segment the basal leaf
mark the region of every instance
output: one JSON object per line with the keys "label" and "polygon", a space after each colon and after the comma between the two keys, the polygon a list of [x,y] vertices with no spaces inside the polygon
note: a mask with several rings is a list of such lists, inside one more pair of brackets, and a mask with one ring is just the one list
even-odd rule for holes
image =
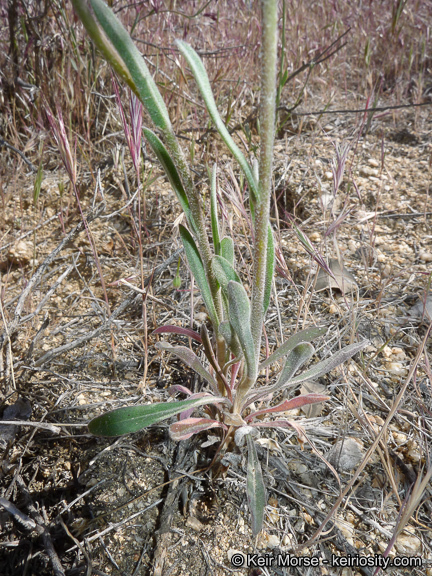
{"label": "basal leaf", "polygon": [[167,351],[173,354],[179,358],[189,366],[204,379],[211,384],[214,391],[218,389],[216,381],[201,363],[199,359],[193,351],[183,346],[173,346],[167,342],[157,342],[155,345],[158,349]]}
{"label": "basal leaf", "polygon": [[218,112],[206,70],[200,58],[193,48],[181,40],[176,41],[180,51],[187,61],[206,105],[209,114],[215,126],[222,138],[242,169],[248,182],[252,197],[256,203],[259,196],[258,184],[253,175],[251,168],[243,154],[232,138],[227,129]]}
{"label": "basal leaf", "polygon": [[297,345],[287,356],[285,364],[278,381],[278,385],[282,386],[291,379],[300,367],[311,358],[315,351],[314,347],[310,343],[304,342]]}
{"label": "basal leaf", "polygon": [[267,500],[266,493],[261,466],[256,450],[254,441],[250,434],[246,434],[248,452],[247,475],[247,497],[252,519],[252,532],[255,537],[262,529],[264,517],[264,511]]}
{"label": "basal leaf", "polygon": [[326,333],[327,328],[310,327],[296,333],[287,340],[272,354],[264,361],[260,364],[259,369],[260,371],[275,362],[287,355],[297,345],[302,342],[309,342]]}
{"label": "basal leaf", "polygon": [[152,332],[152,334],[173,333],[189,337],[201,343],[202,342],[201,337],[199,333],[191,329],[178,326],[170,325],[165,325],[159,327]]}
{"label": "basal leaf", "polygon": [[274,407],[268,408],[263,409],[256,412],[252,413],[245,418],[245,421],[248,422],[259,416],[264,415],[269,413],[280,412],[284,412],[303,407],[307,405],[328,401],[331,397],[320,394],[311,393],[297,396],[293,398],[286,400]]}
{"label": "basal leaf", "polygon": [[214,403],[224,402],[224,398],[219,398],[209,395],[204,397],[176,402],[151,404],[120,408],[106,413],[93,419],[89,424],[89,430],[93,435],[111,437],[136,432],[155,423],[160,422],[184,411],[191,408]]}
{"label": "basal leaf", "polygon": [[185,440],[198,433],[216,427],[227,429],[225,425],[219,421],[207,419],[208,418],[187,418],[187,419],[171,424],[169,428],[170,436],[172,440],[177,441]]}

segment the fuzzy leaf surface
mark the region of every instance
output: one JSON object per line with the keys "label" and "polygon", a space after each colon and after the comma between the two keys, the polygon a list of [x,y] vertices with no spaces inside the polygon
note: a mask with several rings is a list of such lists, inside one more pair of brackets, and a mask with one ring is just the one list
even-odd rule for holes
{"label": "fuzzy leaf surface", "polygon": [[172,440],[177,441],[185,440],[198,433],[216,427],[227,429],[225,425],[219,421],[207,419],[208,418],[187,418],[187,419],[171,424],[169,428],[169,433]]}
{"label": "fuzzy leaf surface", "polygon": [[285,364],[277,384],[280,387],[290,380],[299,369],[304,364],[311,358],[315,351],[314,347],[310,343],[304,342],[297,345],[287,356]]}
{"label": "fuzzy leaf surface", "polygon": [[284,357],[299,344],[303,342],[309,342],[326,333],[327,328],[309,327],[294,334],[287,340],[272,354],[260,364],[259,369],[260,371],[275,362]]}
{"label": "fuzzy leaf surface", "polygon": [[233,281],[239,283],[241,283],[239,276],[229,262],[224,257],[215,255],[212,260],[212,265],[213,271],[223,291],[226,293],[227,287],[229,281]]}
{"label": "fuzzy leaf surface", "polygon": [[261,466],[258,457],[254,441],[250,434],[246,434],[248,452],[247,475],[247,497],[252,519],[252,532],[255,537],[262,529],[264,517],[264,510],[267,502],[266,493]]}
{"label": "fuzzy leaf surface", "polygon": [[200,289],[202,296],[213,326],[217,327],[219,323],[215,307],[203,264],[197,247],[189,231],[184,226],[179,225],[180,234],[190,268],[195,279]]}
{"label": "fuzzy leaf surface", "polygon": [[248,376],[251,380],[256,378],[256,371],[255,352],[250,323],[250,303],[246,292],[242,284],[234,281],[229,281],[227,287],[227,291],[229,306],[229,321],[234,330],[245,358]]}
{"label": "fuzzy leaf surface", "polygon": [[369,344],[369,340],[364,340],[361,342],[352,344],[340,350],[328,358],[320,362],[308,370],[290,380],[280,387],[279,383],[273,386],[262,388],[259,393],[249,399],[247,405],[258,400],[266,395],[290,386],[294,386],[300,383],[320,377],[329,372],[362,350],[365,346]]}
{"label": "fuzzy leaf surface", "polygon": [[97,436],[113,437],[136,432],[146,427],[174,416],[188,409],[208,404],[224,402],[224,398],[217,398],[210,395],[204,397],[176,402],[151,404],[120,408],[106,413],[93,419],[89,424],[89,431],[93,434]]}
{"label": "fuzzy leaf surface", "polygon": [[284,412],[292,410],[308,405],[322,402],[330,400],[330,396],[323,395],[314,393],[311,393],[294,397],[294,398],[286,400],[274,407],[269,408],[260,410],[249,415],[244,419],[248,422],[252,420],[258,416],[264,415],[268,413],[279,412]]}
{"label": "fuzzy leaf surface", "polygon": [[245,157],[231,136],[220,116],[214,98],[206,70],[200,58],[193,48],[181,40],[175,41],[180,51],[187,61],[204,101],[210,116],[216,128],[227,146],[239,164],[248,182],[252,196],[255,202],[259,196],[258,186],[251,169]]}
{"label": "fuzzy leaf surface", "polygon": [[224,237],[221,241],[221,246],[220,255],[226,259],[232,267],[233,265],[234,267],[234,243],[231,237]]}
{"label": "fuzzy leaf surface", "polygon": [[188,348],[183,346],[173,346],[167,342],[157,342],[155,345],[158,349],[167,351],[173,354],[179,358],[189,366],[204,379],[211,384],[213,390],[217,390],[217,383],[213,377],[202,364],[196,354]]}

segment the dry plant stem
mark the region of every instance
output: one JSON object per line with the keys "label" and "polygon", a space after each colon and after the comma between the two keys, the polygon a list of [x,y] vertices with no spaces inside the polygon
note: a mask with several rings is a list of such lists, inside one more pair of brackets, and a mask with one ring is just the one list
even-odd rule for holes
{"label": "dry plant stem", "polygon": [[254,278],[252,294],[251,317],[251,330],[255,348],[256,360],[258,364],[260,349],[264,312],[263,308],[266,273],[267,247],[272,177],[273,151],[275,132],[275,112],[277,63],[278,19],[278,0],[262,0],[262,60],[260,106],[260,152],[259,175],[259,196],[255,208]]}
{"label": "dry plant stem", "polygon": [[396,398],[392,407],[380,431],[377,435],[373,443],[365,455],[364,458],[345,489],[336,501],[332,508],[327,515],[321,525],[312,537],[306,542],[298,546],[294,552],[296,554],[306,547],[309,547],[319,536],[325,528],[328,522],[333,516],[363,470],[368,463],[371,456],[375,451],[377,447],[386,433],[389,425],[397,411],[408,386],[418,366],[422,354],[432,329],[432,323],[431,323],[419,348],[416,356],[412,364],[408,375],[405,382]]}

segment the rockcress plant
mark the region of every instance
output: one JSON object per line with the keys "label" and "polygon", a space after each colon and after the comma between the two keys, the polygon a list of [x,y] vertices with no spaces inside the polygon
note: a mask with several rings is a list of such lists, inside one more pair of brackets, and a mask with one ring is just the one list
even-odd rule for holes
{"label": "rockcress plant", "polygon": [[[129,86],[147,111],[155,130],[144,128],[145,137],[162,166],[185,214],[187,226],[180,225],[180,234],[189,266],[200,289],[211,324],[211,335],[203,323],[199,333],[189,329],[173,326],[162,326],[155,330],[156,334],[170,332],[189,336],[202,344],[209,366],[205,367],[195,353],[188,348],[159,341],[156,346],[173,354],[194,370],[208,385],[207,391],[194,394],[184,386],[172,386],[169,392],[188,395],[187,400],[121,408],[98,416],[89,423],[90,433],[103,436],[115,436],[134,432],[179,414],[178,420],[169,427],[171,438],[181,441],[205,430],[218,428],[222,435],[218,452],[219,460],[234,442],[240,447],[246,440],[248,452],[247,489],[254,536],[262,529],[266,496],[262,473],[254,442],[259,427],[292,427],[300,436],[304,433],[299,425],[286,419],[262,421],[264,415],[288,411],[305,405],[328,400],[329,396],[309,394],[287,399],[275,406],[268,405],[274,395],[307,380],[322,376],[361,350],[366,342],[352,344],[298,376],[294,375],[314,354],[312,340],[325,333],[326,329],[313,327],[301,331],[290,338],[268,358],[260,363],[261,340],[264,316],[269,305],[274,269],[274,241],[269,219],[273,149],[275,130],[278,20],[277,0],[262,0],[262,54],[261,89],[259,121],[261,138],[259,164],[251,165],[230,135],[218,112],[206,71],[197,53],[185,42],[178,40],[177,46],[192,72],[213,123],[243,172],[249,191],[249,205],[253,228],[253,269],[250,298],[235,268],[234,240],[226,236],[221,239],[216,195],[217,167],[213,167],[210,186],[211,245],[209,240],[201,194],[193,183],[187,162],[175,134],[163,99],[141,55],[123,26],[102,0],[72,0],[75,10],[96,46],[118,74]],[[262,370],[282,358],[286,360],[276,383],[265,387],[256,387],[257,377]],[[205,416],[193,417],[193,411],[204,406]],[[257,402],[261,403],[261,409],[254,408]]]}

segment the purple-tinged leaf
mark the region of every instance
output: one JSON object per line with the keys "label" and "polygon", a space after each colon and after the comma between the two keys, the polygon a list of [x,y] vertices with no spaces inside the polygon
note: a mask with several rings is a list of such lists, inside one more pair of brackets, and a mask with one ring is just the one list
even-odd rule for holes
{"label": "purple-tinged leaf", "polygon": [[201,337],[199,333],[191,329],[172,325],[165,325],[159,327],[152,332],[152,334],[173,333],[181,335],[186,336],[195,340],[200,343],[202,343]]}
{"label": "purple-tinged leaf", "polygon": [[[187,419],[191,416],[195,409],[194,407],[193,407],[180,413],[179,418],[179,420],[183,420]],[[200,392],[202,393],[198,393],[192,394],[189,396],[189,400],[190,399],[200,398],[206,396],[206,393]]]}
{"label": "purple-tinged leaf", "polygon": [[246,421],[249,421],[259,416],[264,415],[268,413],[279,412],[284,412],[300,408],[306,405],[313,404],[321,402],[327,401],[331,398],[329,396],[313,393],[312,393],[294,397],[294,398],[286,400],[278,405],[274,407],[263,409],[256,412],[252,413],[245,418]]}
{"label": "purple-tinged leaf", "polygon": [[213,377],[204,367],[194,352],[183,346],[173,346],[166,342],[157,342],[155,345],[158,349],[167,351],[175,355],[188,365],[212,386],[214,392],[219,393],[216,381]]}
{"label": "purple-tinged leaf", "polygon": [[169,430],[170,436],[172,440],[177,441],[185,440],[198,433],[209,429],[218,427],[219,428],[228,429],[222,422],[205,418],[190,418],[174,423],[170,425]]}
{"label": "purple-tinged leaf", "polygon": [[170,387],[169,386],[168,392],[171,396],[178,392],[181,393],[183,393],[189,396],[193,395],[192,394],[191,390],[181,385],[174,385]]}

